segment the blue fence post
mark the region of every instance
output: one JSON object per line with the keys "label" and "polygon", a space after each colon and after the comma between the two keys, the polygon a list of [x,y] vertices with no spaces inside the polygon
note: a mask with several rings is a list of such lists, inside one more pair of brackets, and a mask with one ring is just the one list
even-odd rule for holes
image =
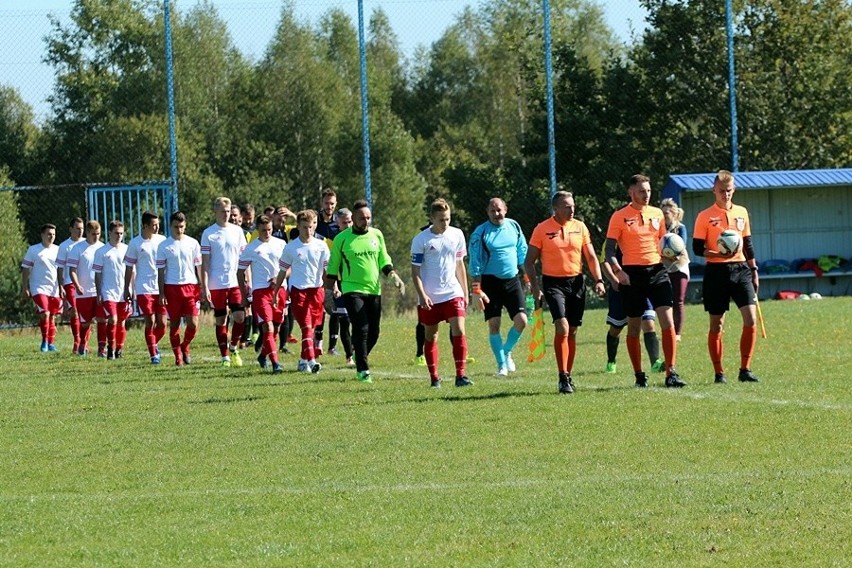
{"label": "blue fence post", "polygon": [[737,111],[735,69],[734,39],[733,16],[733,9],[732,0],[726,0],[726,22],[728,69],[729,99],[731,130],[731,170],[736,173],[739,169],[738,142]]}
{"label": "blue fence post", "polygon": [[550,5],[549,0],[543,0],[545,68],[546,82],[547,127],[548,135],[549,174],[550,182],[550,193],[551,199],[557,190],[556,167],[555,132],[554,107],[553,76],[552,61],[552,47],[550,13]]}
{"label": "blue fence post", "polygon": [[[170,15],[170,0],[164,0],[164,25],[166,68],[167,88],[168,119],[170,150],[170,175],[171,189],[169,218],[171,213],[178,210],[178,176],[176,130],[174,90],[173,61],[172,39]],[[171,222],[168,217],[166,223]]]}
{"label": "blue fence post", "polygon": [[372,202],[370,144],[369,116],[368,99],[367,68],[363,7],[363,0],[358,0],[359,49],[360,65],[361,104],[362,120],[362,138],[365,198],[370,208],[372,209]]}

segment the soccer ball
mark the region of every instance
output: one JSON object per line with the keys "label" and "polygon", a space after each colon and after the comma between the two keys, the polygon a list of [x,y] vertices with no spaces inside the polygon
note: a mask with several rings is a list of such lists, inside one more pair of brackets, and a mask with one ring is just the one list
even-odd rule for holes
{"label": "soccer ball", "polygon": [[660,243],[661,255],[668,259],[674,259],[683,252],[685,248],[685,244],[683,240],[679,235],[672,233],[668,233],[662,237]]}
{"label": "soccer ball", "polygon": [[718,251],[725,254],[734,253],[740,249],[742,242],[740,235],[737,231],[729,229],[721,233],[717,240]]}

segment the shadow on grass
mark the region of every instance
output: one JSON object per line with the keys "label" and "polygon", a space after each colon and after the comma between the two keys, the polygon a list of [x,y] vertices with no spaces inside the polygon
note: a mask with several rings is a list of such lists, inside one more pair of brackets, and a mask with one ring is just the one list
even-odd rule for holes
{"label": "shadow on grass", "polygon": [[200,400],[192,401],[188,401],[189,404],[230,404],[244,402],[251,402],[264,399],[267,397],[255,396],[248,396],[242,397],[221,398],[211,397]]}

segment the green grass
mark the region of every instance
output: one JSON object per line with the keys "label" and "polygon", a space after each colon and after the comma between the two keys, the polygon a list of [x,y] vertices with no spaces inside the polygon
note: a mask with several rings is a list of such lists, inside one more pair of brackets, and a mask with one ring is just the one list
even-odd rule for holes
{"label": "green grass", "polygon": [[[10,566],[96,565],[161,566],[450,565],[849,566],[852,555],[852,389],[850,385],[852,297],[818,301],[766,302],[763,307],[770,339],[760,340],[753,368],[763,382],[745,385],[735,381],[740,315],[731,314],[725,343],[729,385],[715,385],[706,349],[706,317],[698,306],[689,306],[678,367],[689,388],[664,390],[660,374],[651,376],[652,389],[636,390],[623,342],[617,375],[605,375],[604,311],[588,311],[580,335],[573,396],[557,396],[552,351],[535,365],[522,362],[526,337],[516,355],[520,370],[508,379],[496,379],[480,315],[468,319],[474,388],[430,390],[425,369],[413,366],[413,320],[385,317],[382,337],[371,361],[376,384],[358,384],[339,358],[325,357],[326,366],[319,375],[262,373],[253,365],[229,370],[217,368],[211,327],[197,338],[192,367],[149,366],[139,330],[132,330],[125,360],[72,359],[66,329],[60,329],[60,355],[38,353],[38,339],[30,332],[0,337],[0,449],[0,564]],[[442,371],[453,376],[445,329],[441,330]]]}

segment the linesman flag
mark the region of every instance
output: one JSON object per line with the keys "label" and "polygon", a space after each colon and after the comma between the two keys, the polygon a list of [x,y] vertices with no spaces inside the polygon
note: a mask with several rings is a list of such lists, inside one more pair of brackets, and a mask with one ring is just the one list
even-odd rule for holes
{"label": "linesman flag", "polygon": [[532,362],[537,361],[543,358],[545,354],[545,339],[543,323],[543,313],[540,304],[533,312],[530,320],[531,336],[528,348],[528,354],[527,361]]}

